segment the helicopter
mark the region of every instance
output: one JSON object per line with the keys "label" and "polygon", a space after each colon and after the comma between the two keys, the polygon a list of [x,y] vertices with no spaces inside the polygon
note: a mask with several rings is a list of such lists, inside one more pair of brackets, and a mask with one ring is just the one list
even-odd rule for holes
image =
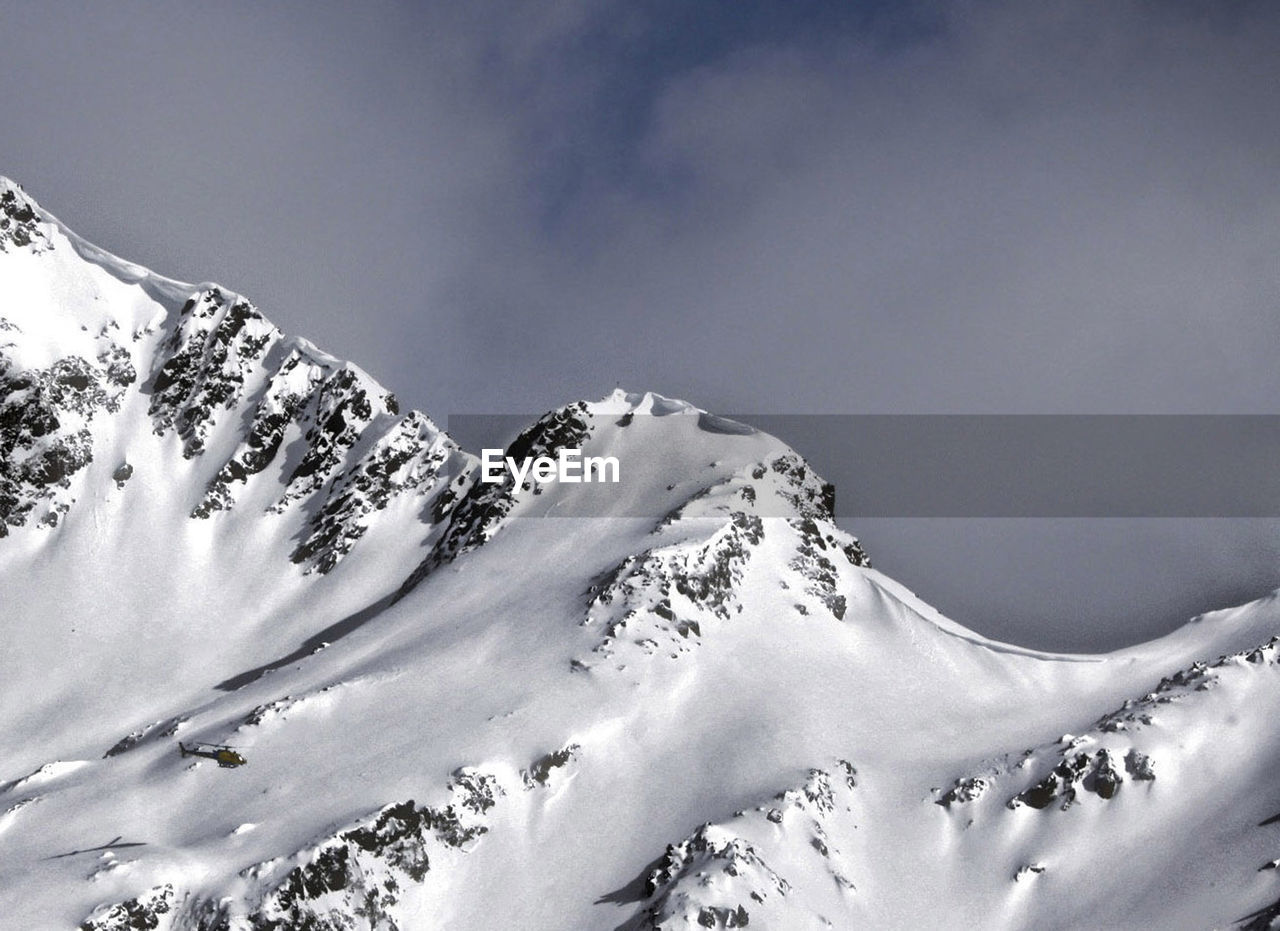
{"label": "helicopter", "polygon": [[215,760],[220,767],[231,768],[245,765],[248,761],[231,746],[200,743],[193,743],[190,747],[179,740],[180,753],[183,757],[196,756],[203,757]]}

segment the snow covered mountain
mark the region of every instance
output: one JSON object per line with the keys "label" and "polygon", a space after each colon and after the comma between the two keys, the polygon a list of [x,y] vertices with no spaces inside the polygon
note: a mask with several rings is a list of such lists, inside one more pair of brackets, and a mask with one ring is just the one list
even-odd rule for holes
{"label": "snow covered mountain", "polygon": [[[86,244],[8,180],[0,185],[0,928],[300,931],[304,929],[831,928],[1280,927],[1280,604],[1275,597],[1198,618],[1159,641],[1105,655],[1049,655],[987,640],[949,620],[870,566],[860,545],[832,523],[831,489],[779,440],[658,395],[622,393],[566,406],[532,423],[511,448],[521,456],[571,447],[620,460],[624,484],[480,483],[476,458],[356,367],[277,331],[248,300],[220,286],[170,281]],[[247,766],[179,753],[179,744],[233,745]]]}

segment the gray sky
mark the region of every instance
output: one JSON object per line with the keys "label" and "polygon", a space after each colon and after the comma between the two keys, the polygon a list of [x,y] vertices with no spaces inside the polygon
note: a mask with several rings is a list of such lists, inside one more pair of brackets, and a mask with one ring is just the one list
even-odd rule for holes
{"label": "gray sky", "polygon": [[[540,5],[491,3],[0,3],[0,168],[93,242],[175,277],[218,280],[252,297],[275,323],[365,367],[409,403],[443,421],[449,413],[541,410],[621,384],[686,398],[715,411],[777,413],[1006,412],[1276,412],[1280,380],[1280,6],[1265,2],[814,2],[561,0]],[[1248,597],[1280,583],[1275,522],[876,522],[859,528],[878,563],[974,628],[1034,645],[1113,647],[1168,628],[1222,598]]]}

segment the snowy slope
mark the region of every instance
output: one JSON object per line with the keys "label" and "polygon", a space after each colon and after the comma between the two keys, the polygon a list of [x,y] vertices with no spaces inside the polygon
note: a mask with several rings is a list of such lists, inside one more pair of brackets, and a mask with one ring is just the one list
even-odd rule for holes
{"label": "snowy slope", "polygon": [[[359,370],[275,329],[247,300],[222,287],[167,281],[82,242],[9,182],[0,182],[0,630],[0,927],[156,929],[860,927],[1264,927],[1280,908],[1280,814],[1280,740],[1272,723],[1280,709],[1280,606],[1274,598],[1199,618],[1163,640],[1102,656],[1053,656],[990,641],[950,621],[871,567],[860,545],[831,522],[831,490],[781,441],[654,394],[617,393],[548,413],[513,443],[512,454],[551,453],[566,445],[621,461],[622,484],[477,483],[475,458]],[[234,770],[178,753],[177,740],[234,744],[249,762]]]}

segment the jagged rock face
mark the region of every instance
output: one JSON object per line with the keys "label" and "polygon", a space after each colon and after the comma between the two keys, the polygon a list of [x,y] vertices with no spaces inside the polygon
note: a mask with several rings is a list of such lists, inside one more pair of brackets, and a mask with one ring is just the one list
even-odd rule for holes
{"label": "jagged rock face", "polygon": [[[829,523],[824,527],[812,518],[806,517],[790,522],[801,538],[789,567],[805,579],[804,592],[819,600],[836,619],[843,621],[847,606],[845,596],[840,593],[841,587],[840,571],[833,560],[843,560],[851,567],[869,567],[870,562],[857,540],[842,534],[839,540]],[[807,613],[803,605],[796,605],[799,611]]]}
{"label": "jagged rock face", "polygon": [[276,458],[288,427],[298,422],[303,409],[318,393],[326,373],[321,366],[308,362],[300,351],[294,350],[285,357],[268,383],[265,394],[255,407],[251,424],[241,444],[211,482],[204,499],[192,514],[198,517],[209,517],[214,511],[230,509],[234,503],[235,488],[244,484],[250,476],[264,471]]}
{"label": "jagged rock face", "polygon": [[13,248],[28,249],[37,253],[49,248],[49,240],[40,223],[40,218],[33,202],[16,186],[0,180],[0,253]]}
{"label": "jagged rock face", "polygon": [[219,288],[209,288],[190,298],[183,306],[167,343],[158,370],[150,382],[151,400],[149,411],[158,433],[171,430],[183,440],[183,454],[188,458],[200,454],[220,412],[234,408],[243,398],[252,367],[263,359],[269,344],[280,340],[280,334],[247,300],[227,298]]}
{"label": "jagged rock face", "polygon": [[[279,332],[250,302],[214,285],[195,289],[174,313],[159,323],[163,336],[154,342],[149,326],[121,340],[119,323],[110,319],[92,341],[93,356],[67,355],[39,368],[21,364],[24,343],[37,339],[12,320],[0,318],[0,536],[29,523],[55,528],[79,496],[95,497],[100,489],[73,487],[109,434],[133,428],[108,424],[133,391],[143,393],[152,433],[178,441],[184,459],[202,461],[210,445],[232,448],[189,515],[198,520],[233,511],[255,477],[277,489],[267,511],[276,515],[305,514],[305,526],[288,555],[307,572],[328,573],[354,548],[378,513],[399,500],[418,502],[418,518],[429,526],[441,516],[434,502],[455,474],[465,478],[453,493],[465,493],[472,460],[418,411],[401,415],[395,398],[356,368],[325,358]],[[17,235],[29,249],[37,232],[45,249],[54,249],[54,239],[41,230],[48,224],[11,189],[5,189],[10,231],[27,222],[31,231]],[[136,471],[134,462],[118,460],[109,476],[117,490],[124,490]]]}
{"label": "jagged rock face", "polygon": [[[247,365],[277,355],[282,356],[253,405],[249,426],[233,453],[217,473],[191,516],[202,519],[232,508],[250,479],[275,465],[282,470],[283,490],[267,511],[281,515],[295,505],[308,505],[308,524],[290,557],[309,572],[328,573],[366,533],[370,517],[401,494],[428,500],[433,493],[446,491],[447,472],[465,475],[471,464],[446,435],[418,411],[400,417],[397,400],[361,372],[316,359],[298,347],[286,351],[280,334],[273,330],[245,336],[242,350],[224,351],[245,333],[245,324],[259,319],[251,306],[233,304],[212,327],[196,327],[195,342],[214,346],[213,367],[224,375],[219,385],[177,393],[166,406],[152,398],[152,416],[182,432],[191,396],[227,398],[222,403],[229,408],[243,399]],[[196,352],[189,336],[160,370],[185,369]],[[278,461],[287,436],[300,436],[304,452],[291,463]],[[211,296],[188,304],[193,315],[203,306],[202,316],[208,319]],[[187,438],[188,455],[203,445],[202,437]],[[207,419],[209,406],[201,401],[194,409]],[[424,505],[424,523],[433,521],[429,505]],[[234,355],[238,362],[228,369],[227,360]]]}
{"label": "jagged rock face", "polygon": [[751,473],[753,481],[760,482],[773,473],[771,483],[775,493],[790,505],[799,519],[818,520],[834,520],[835,489],[816,475],[798,454],[790,451],[754,468]]}
{"label": "jagged rock face", "polygon": [[[840,621],[846,613],[841,572],[871,565],[858,541],[833,525],[833,493],[795,453],[788,452],[768,462],[745,468],[692,498],[660,523],[656,533],[680,533],[680,542],[655,547],[616,566],[606,579],[593,587],[584,623],[602,628],[603,638],[595,652],[608,657],[622,646],[681,654],[713,624],[727,622],[742,608],[737,595],[752,557],[768,537],[785,541],[781,547],[792,555],[787,564],[795,583],[793,590],[808,596]],[[808,604],[796,602],[797,613],[809,614]],[[779,513],[796,513],[796,517],[780,518]]]}
{"label": "jagged rock face", "polygon": [[121,931],[133,928],[181,927],[193,931],[227,931],[232,928],[256,931],[298,931],[409,928],[404,910],[407,893],[419,901],[422,888],[430,890],[435,882],[445,882],[463,855],[490,832],[489,823],[498,805],[532,804],[553,783],[552,774],[576,762],[582,747],[574,743],[544,755],[517,775],[465,766],[455,771],[445,790],[446,801],[433,807],[410,800],[393,803],[285,859],[261,863],[242,870],[241,877],[251,890],[236,899],[199,897],[167,883],[124,902],[102,907],[83,923],[83,931]]}
{"label": "jagged rock face", "polygon": [[1092,752],[1079,752],[1065,758],[1043,779],[1011,800],[1010,807],[1025,805],[1037,809],[1044,809],[1057,802],[1064,811],[1075,802],[1081,790],[1091,792],[1105,801],[1114,797],[1126,779],[1149,781],[1155,778],[1149,758],[1132,748],[1126,752],[1122,761],[1116,760],[1112,750],[1104,747]]}
{"label": "jagged rock face", "polygon": [[49,505],[40,518],[41,526],[53,527],[72,505],[71,478],[93,460],[94,439],[91,424],[98,415],[118,411],[122,395],[137,380],[128,349],[115,342],[110,328],[104,327],[96,342],[100,350],[95,363],[78,356],[66,356],[43,368],[22,369],[7,352],[21,336],[21,327],[0,317],[0,336],[11,335],[11,339],[0,343],[0,538],[6,535],[11,527],[23,526],[38,507]]}
{"label": "jagged rock face", "polygon": [[[821,479],[796,452],[787,450],[762,461],[737,469],[729,476],[694,495],[664,520],[663,527],[681,519],[728,514],[737,511],[748,511],[762,517],[779,517],[798,522],[832,522],[834,518],[835,492],[833,486]],[[859,565],[870,566],[869,561],[853,537],[846,537],[846,541],[853,544],[851,551]]]}
{"label": "jagged rock face", "polygon": [[830,919],[814,912],[805,898],[805,882],[783,876],[770,862],[812,862],[803,879],[812,883],[815,876],[825,876],[843,895],[852,895],[856,889],[848,874],[853,867],[832,838],[833,831],[847,832],[853,825],[851,804],[857,783],[855,767],[840,759],[833,773],[813,768],[802,785],[777,794],[769,803],[739,814],[723,824],[705,824],[680,843],[669,845],[659,865],[647,875],[639,928],[668,931],[678,928],[803,927],[834,927]]}
{"label": "jagged rock face", "polygon": [[676,927],[692,916],[697,925],[705,927],[743,927],[749,924],[750,912],[743,901],[733,905],[702,905],[681,889],[681,885],[696,886],[701,879],[716,873],[735,879],[749,901],[763,902],[773,896],[785,896],[790,889],[790,884],[769,867],[751,844],[723,830],[708,825],[700,828],[692,836],[678,844],[669,846],[662,864],[650,874],[646,888],[651,897],[661,895],[661,901],[651,907],[651,919],[648,926],[654,929]]}
{"label": "jagged rock face", "polygon": [[[374,408],[368,393],[356,374],[347,369],[336,373],[321,385],[315,396],[315,411],[305,435],[307,450],[302,459],[287,477],[285,492],[276,508],[283,508],[289,501],[301,499],[317,491],[358,441],[374,415]],[[380,413],[390,415],[393,403],[383,397]]]}
{"label": "jagged rock face", "polygon": [[[439,543],[406,582],[401,591],[408,592],[434,570],[485,543],[497,534],[521,501],[542,493],[538,481],[527,475],[519,488],[510,472],[503,472],[501,482],[479,483],[472,471],[458,474],[438,504],[438,513],[448,512],[448,526]],[[517,460],[542,456],[555,457],[560,449],[580,449],[593,435],[594,427],[586,402],[575,403],[548,413],[518,435],[505,454]]]}

